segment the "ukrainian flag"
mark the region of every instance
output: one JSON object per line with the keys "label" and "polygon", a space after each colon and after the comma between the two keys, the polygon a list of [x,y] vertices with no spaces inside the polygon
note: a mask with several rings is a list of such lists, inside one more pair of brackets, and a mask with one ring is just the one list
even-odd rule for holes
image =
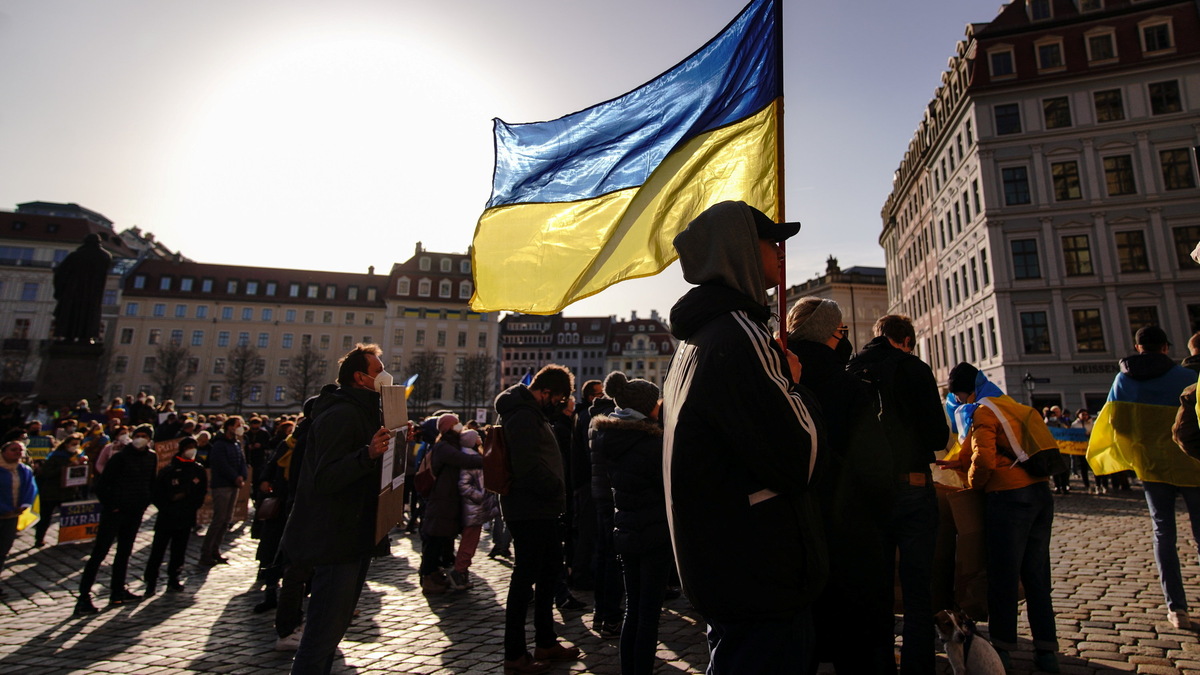
{"label": "ukrainian flag", "polygon": [[1179,405],[1178,395],[1192,380],[1192,372],[1179,368],[1168,376],[1142,382],[1120,376],[1110,392],[1109,399],[1096,420],[1089,441],[1086,458],[1095,475],[1105,475],[1132,469],[1140,480],[1167,483],[1178,486],[1200,486],[1200,462],[1184,453],[1174,442],[1171,431]]}
{"label": "ukrainian flag", "polygon": [[476,227],[472,256],[475,289],[470,308],[481,312],[508,310],[548,315],[622,280],[657,274],[677,257],[671,240],[697,215],[720,200],[741,200],[778,219],[778,184],[782,107],[781,0],[754,0],[723,31],[687,59],[645,85],[619,97],[552,121],[512,125],[495,119],[496,163],[491,197]]}

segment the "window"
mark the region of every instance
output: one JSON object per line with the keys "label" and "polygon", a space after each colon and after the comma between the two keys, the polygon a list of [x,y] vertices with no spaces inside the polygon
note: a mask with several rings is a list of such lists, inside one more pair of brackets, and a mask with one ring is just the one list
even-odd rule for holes
{"label": "window", "polygon": [[1141,230],[1134,230],[1114,233],[1120,267],[1120,271],[1124,273],[1149,272],[1149,267],[1144,234]]}
{"label": "window", "polygon": [[284,333],[282,337],[282,348],[286,349],[290,349],[293,347],[293,343],[294,335],[291,333]]}
{"label": "window", "polygon": [[448,258],[442,258],[440,261],[440,271],[444,273],[448,273],[452,271],[452,261]]}
{"label": "window", "polygon": [[324,311],[322,315],[322,323],[327,324],[333,324],[333,319],[334,313],[331,311]]}
{"label": "window", "polygon": [[404,343],[404,329],[395,329],[393,335],[393,340],[392,342],[393,346],[402,346]]}
{"label": "window", "polygon": [[328,350],[330,346],[331,340],[331,336],[327,334],[320,335],[319,348],[322,350]]}
{"label": "window", "polygon": [[242,347],[249,346],[250,342],[250,332],[243,331],[239,333],[239,338],[238,336],[237,346]]}
{"label": "window", "polygon": [[1103,0],[1078,0],[1078,10],[1083,13],[1098,11],[1103,9]]}
{"label": "window", "polygon": [[459,331],[457,334],[457,347],[462,348],[466,347],[467,338],[467,334],[463,331]]}
{"label": "window", "polygon": [[1051,98],[1043,100],[1043,109],[1045,124],[1045,128],[1049,129],[1069,127],[1072,125],[1070,107],[1068,96]]}
{"label": "window", "polygon": [[306,347],[312,345],[312,334],[301,334],[301,345]]}
{"label": "window", "polygon": [[217,347],[228,347],[230,342],[230,331],[219,331],[218,338]]}
{"label": "window", "polygon": [[416,330],[415,342],[416,346],[424,346],[425,342],[425,330],[421,329]]}
{"label": "window", "polygon": [[1161,82],[1151,83],[1148,88],[1150,97],[1152,115],[1158,115],[1175,113],[1183,111],[1182,100],[1178,80],[1170,80]]}
{"label": "window", "polygon": [[154,328],[150,330],[148,336],[148,345],[158,345],[161,341],[162,329]]}
{"label": "window", "polygon": [[115,374],[122,374],[127,373],[129,357],[122,355],[115,358],[113,369]]}
{"label": "window", "polygon": [[210,385],[209,394],[209,402],[221,402],[223,390],[221,384]]}
{"label": "window", "polygon": [[397,295],[410,295],[410,280],[407,278],[401,278],[397,280]]}
{"label": "window", "polygon": [[347,300],[352,301],[356,301],[358,298],[358,290],[359,290],[357,286],[351,286],[347,288]]}
{"label": "window", "polygon": [[186,318],[186,314],[187,306],[182,304],[176,304],[174,310],[174,314],[175,318]]}
{"label": "window", "polygon": [[1114,34],[1110,28],[1104,32],[1096,33],[1089,32],[1086,36],[1086,44],[1089,63],[1105,62],[1115,60],[1117,56]]}
{"label": "window", "polygon": [[[105,306],[109,307],[117,305],[118,295],[118,290],[114,289],[105,289],[103,294],[102,303]],[[2,292],[2,284],[0,284],[0,292]]]}
{"label": "window", "polygon": [[330,284],[326,286],[325,298],[331,300],[336,299],[336,285]]}
{"label": "window", "polygon": [[1158,53],[1171,51],[1173,47],[1172,25],[1169,19],[1153,19],[1139,25],[1143,51],[1148,54]]}
{"label": "window", "polygon": [[191,345],[199,347],[203,345],[204,331],[200,330],[193,330],[191,340]]}
{"label": "window", "polygon": [[273,308],[263,308],[260,313],[261,321],[266,322],[273,321]]}
{"label": "window", "polygon": [[1035,239],[1021,239],[1011,241],[1012,255],[1015,279],[1032,279],[1041,277],[1038,256],[1037,243]]}
{"label": "window", "polygon": [[470,299],[472,292],[472,282],[468,280],[464,280],[459,283],[459,299]]}
{"label": "window", "polygon": [[[139,311],[139,303],[135,302],[127,302],[125,308],[125,316],[137,316]],[[25,299],[24,297],[21,299]]]}
{"label": "window", "polygon": [[998,79],[1010,77],[1015,74],[1013,51],[1009,48],[1002,51],[990,51],[989,56],[990,74],[993,79]]}
{"label": "window", "polygon": [[281,376],[287,375],[289,371],[290,361],[289,359],[281,359],[279,361],[277,374]]}
{"label": "window", "polygon": [[[39,283],[33,282],[24,282],[22,288],[21,301],[26,302],[32,302],[38,300]],[[132,304],[136,307],[136,303],[132,303]]]}
{"label": "window", "polygon": [[262,393],[263,393],[261,384],[251,384],[249,391],[249,400],[253,402],[258,402],[262,400]]}
{"label": "window", "polygon": [[981,201],[978,180],[972,180],[972,199],[974,210],[977,215],[981,212]]}
{"label": "window", "polygon": [[304,321],[306,323],[313,323],[315,320],[315,310],[305,310]]}
{"label": "window", "polygon": [[264,332],[258,334],[257,344],[257,348],[263,349],[268,348],[269,344],[269,334]]}
{"label": "window", "polygon": [[1160,151],[1160,161],[1162,169],[1163,183],[1164,188],[1168,190],[1192,188],[1196,186],[1191,160],[1191,152],[1187,147]]}
{"label": "window", "polygon": [[464,259],[460,261],[460,273],[465,274],[469,274],[471,271],[471,264],[469,259]]}
{"label": "window", "polygon": [[195,385],[187,384],[182,387],[182,393],[181,397],[184,402],[193,402],[195,399]]}
{"label": "window", "polygon": [[222,308],[221,315],[221,320],[233,320],[233,308],[228,306]]}
{"label": "window", "polygon": [[184,292],[192,292],[194,284],[194,279],[190,277],[185,277],[180,280],[180,290]]}
{"label": "window", "polygon": [[1030,204],[1031,200],[1030,196],[1027,169],[1025,166],[1002,168],[1002,176],[1005,198],[1005,202],[1007,206]]}
{"label": "window", "polygon": [[183,329],[172,329],[170,336],[170,344],[177,346],[181,345],[183,340]]}
{"label": "window", "polygon": [[366,298],[368,302],[375,302],[377,295],[377,288],[372,286],[367,288],[367,296]]}
{"label": "window", "polygon": [[436,337],[436,347],[445,347],[446,343],[446,331],[442,330],[438,330]]}
{"label": "window", "polygon": [[369,326],[374,325],[375,314],[370,312],[364,314],[364,322],[363,320],[364,325]]}
{"label": "window", "polygon": [[1093,94],[1097,123],[1102,123],[1124,120],[1123,101],[1122,93],[1120,89],[1098,91]]}
{"label": "window", "polygon": [[1020,312],[1020,318],[1025,354],[1047,354],[1051,352],[1047,315],[1043,310],[1033,312]]}
{"label": "window", "polygon": [[246,295],[257,295],[259,287],[259,282],[255,281],[247,281],[246,286]]}
{"label": "window", "polygon": [[1077,309],[1072,311],[1076,342],[1076,348],[1078,352],[1101,352],[1105,351],[1102,322],[1099,309]]}
{"label": "window", "polygon": [[[133,280],[133,289],[144,289],[146,284],[146,275],[136,275]],[[32,260],[32,249],[27,249],[29,253],[28,257],[24,257],[23,259],[28,260]],[[6,259],[11,256],[5,255]]]}
{"label": "window", "polygon": [[288,292],[288,296],[294,298],[299,297],[300,293],[300,283],[289,283]]}
{"label": "window", "polygon": [[171,289],[172,282],[172,278],[169,276],[164,276],[160,278],[160,283],[159,290],[168,291]]}
{"label": "window", "polygon": [[1051,0],[1027,0],[1027,7],[1030,19],[1033,21],[1047,20],[1052,18],[1051,4]]}
{"label": "window", "polygon": [[285,401],[286,397],[286,387],[279,385],[277,385],[274,390],[274,402],[281,402]]}
{"label": "window", "polygon": [[1113,196],[1136,194],[1136,186],[1134,180],[1132,160],[1131,155],[1119,155],[1103,158],[1106,182],[1107,194]]}
{"label": "window", "polygon": [[319,297],[319,286],[316,284],[308,284],[306,288],[306,297],[311,299],[315,299]]}
{"label": "window", "polygon": [[994,107],[996,130],[997,135],[1005,135],[1019,133],[1022,131],[1018,104],[1000,104]]}
{"label": "window", "polygon": [[1156,306],[1137,306],[1127,308],[1127,314],[1130,333],[1131,338],[1136,336],[1136,332],[1143,327],[1153,325],[1159,325],[1158,310]]}
{"label": "window", "polygon": [[244,321],[248,321],[252,320],[253,314],[253,309],[249,307],[242,308],[241,319]]}
{"label": "window", "polygon": [[1173,232],[1176,260],[1180,269],[1196,269],[1196,263],[1191,257],[1191,253],[1200,239],[1200,225],[1195,226],[1187,226],[1174,228]]}
{"label": "window", "polygon": [[1041,71],[1061,69],[1064,65],[1061,38],[1054,38],[1053,41],[1043,42],[1036,46],[1036,52],[1038,60],[1038,66]]}
{"label": "window", "polygon": [[201,282],[201,292],[206,293],[211,293],[213,289],[213,280],[205,278]]}
{"label": "window", "polygon": [[429,297],[431,292],[431,281],[428,279],[421,279],[418,284],[418,296],[423,297]]}
{"label": "window", "polygon": [[421,257],[418,264],[421,271],[429,271],[431,267],[431,263],[430,258],[426,257]]}
{"label": "window", "polygon": [[994,318],[988,318],[989,339],[991,356],[994,358],[998,355],[998,347],[996,331],[996,324]]}
{"label": "window", "polygon": [[236,294],[238,290],[238,280],[227,280],[227,288],[226,292],[231,295]]}
{"label": "window", "polygon": [[1081,186],[1078,165],[1076,161],[1051,163],[1051,171],[1053,179],[1055,199],[1061,201],[1081,199]]}
{"label": "window", "polygon": [[1093,274],[1093,267],[1090,255],[1089,239],[1087,235],[1071,235],[1062,237],[1062,246],[1066,276],[1083,276]]}
{"label": "window", "polygon": [[142,372],[145,373],[153,373],[156,369],[157,364],[157,360],[155,356],[144,357]]}
{"label": "window", "polygon": [[342,342],[342,349],[351,349],[353,342],[352,336],[348,335],[344,335]]}
{"label": "window", "polygon": [[277,291],[277,282],[267,282],[265,288],[265,295],[270,296],[275,296]]}
{"label": "window", "polygon": [[119,343],[125,345],[132,344],[134,336],[134,329],[130,328],[123,328],[120,334],[120,338]]}
{"label": "window", "polygon": [[452,283],[448,280],[442,280],[439,284],[439,297],[446,298],[451,297],[452,287]]}
{"label": "window", "polygon": [[295,309],[289,309],[285,311],[285,322],[295,322],[296,320],[297,313]]}
{"label": "window", "polygon": [[165,317],[166,313],[166,307],[165,303],[156,303],[153,305],[152,312],[154,317]]}

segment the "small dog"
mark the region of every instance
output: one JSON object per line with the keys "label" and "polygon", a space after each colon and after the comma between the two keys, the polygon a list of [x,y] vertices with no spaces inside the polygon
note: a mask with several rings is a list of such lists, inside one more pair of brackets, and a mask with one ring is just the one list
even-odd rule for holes
{"label": "small dog", "polygon": [[1006,670],[995,648],[984,638],[978,634],[975,624],[964,614],[955,610],[942,610],[935,617],[935,622],[945,644],[945,649],[954,675],[1004,675]]}

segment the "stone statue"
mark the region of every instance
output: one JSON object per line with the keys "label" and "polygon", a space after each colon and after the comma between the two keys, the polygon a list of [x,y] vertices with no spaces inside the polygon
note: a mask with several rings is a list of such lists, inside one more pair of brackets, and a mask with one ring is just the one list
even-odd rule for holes
{"label": "stone statue", "polygon": [[54,270],[54,297],[57,302],[54,312],[55,323],[54,338],[68,342],[94,343],[100,336],[101,306],[108,272],[112,264],[112,256],[100,246],[100,238],[95,232],[86,236],[81,246],[67,256]]}

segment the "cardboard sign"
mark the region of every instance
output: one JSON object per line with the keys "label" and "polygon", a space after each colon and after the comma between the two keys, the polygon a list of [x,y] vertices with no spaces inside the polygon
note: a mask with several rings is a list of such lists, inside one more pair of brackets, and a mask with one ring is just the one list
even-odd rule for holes
{"label": "cardboard sign", "polygon": [[89,474],[89,465],[85,463],[66,466],[62,474],[63,476],[63,487],[77,487],[87,485]]}
{"label": "cardboard sign", "polygon": [[58,543],[85,541],[95,538],[100,519],[102,507],[97,499],[64,503],[59,506],[60,520],[60,526],[58,534]]}
{"label": "cardboard sign", "polygon": [[54,446],[54,438],[47,436],[38,435],[40,436],[30,436],[26,445],[27,453],[31,461],[41,461],[46,459]]}
{"label": "cardboard sign", "polygon": [[406,474],[408,413],[406,399],[406,387],[402,385],[384,386],[381,391],[381,406],[384,425],[396,434],[389,442],[387,450],[381,458],[380,489],[376,517],[375,537],[377,542],[382,540],[392,528],[402,523],[404,516],[404,483]]}
{"label": "cardboard sign", "polygon": [[173,457],[177,454],[179,443],[181,439],[171,439],[173,440],[159,441],[154,443],[154,450],[157,456],[157,462],[156,473],[169,465]]}

